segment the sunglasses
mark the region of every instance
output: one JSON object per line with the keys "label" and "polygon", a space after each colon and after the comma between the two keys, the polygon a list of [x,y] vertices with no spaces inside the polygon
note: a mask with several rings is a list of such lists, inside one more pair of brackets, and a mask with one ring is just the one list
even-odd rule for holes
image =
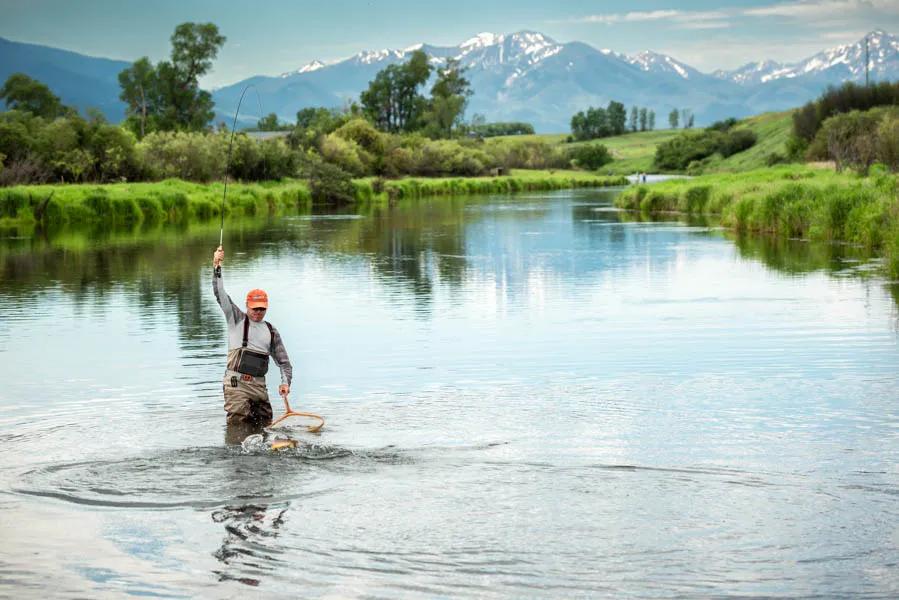
{"label": "sunglasses", "polygon": [[266,312],[267,308],[263,307],[256,307],[251,309],[254,312]]}

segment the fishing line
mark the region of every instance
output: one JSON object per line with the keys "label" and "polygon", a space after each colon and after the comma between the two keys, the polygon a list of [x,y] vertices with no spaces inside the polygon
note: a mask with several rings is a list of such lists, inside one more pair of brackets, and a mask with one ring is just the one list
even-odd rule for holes
{"label": "fishing line", "polygon": [[[259,107],[259,118],[263,119],[263,113],[261,100],[258,91],[254,85],[250,84],[245,87],[241,93],[233,121],[228,150],[224,175],[224,186],[221,210],[220,245],[223,246],[223,239],[224,221],[226,197],[227,193],[228,177],[230,169],[230,162],[232,153],[234,136],[236,131],[236,125],[243,99],[247,91],[252,87],[256,94]],[[263,161],[265,160],[263,154]]]}

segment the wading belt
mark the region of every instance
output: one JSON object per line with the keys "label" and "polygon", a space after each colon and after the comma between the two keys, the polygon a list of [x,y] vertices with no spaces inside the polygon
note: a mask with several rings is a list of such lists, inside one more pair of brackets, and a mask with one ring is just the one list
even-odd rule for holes
{"label": "wading belt", "polygon": [[[266,353],[255,352],[247,348],[250,319],[247,314],[244,321],[242,345],[238,362],[237,369],[239,373],[250,375],[254,377],[262,377],[267,373],[269,364],[269,355]],[[269,329],[272,341],[274,338],[274,334],[272,326],[266,321],[264,321]]]}

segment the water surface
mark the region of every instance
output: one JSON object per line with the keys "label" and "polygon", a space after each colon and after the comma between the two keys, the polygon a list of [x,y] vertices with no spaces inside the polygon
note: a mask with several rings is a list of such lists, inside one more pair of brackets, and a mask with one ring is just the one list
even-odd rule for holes
{"label": "water surface", "polygon": [[708,222],[648,222],[611,208],[611,192],[581,191],[475,198],[441,198],[361,210],[228,224],[225,286],[239,302],[249,288],[264,287],[272,300],[268,317],[281,331],[295,368],[293,406],[323,414],[328,426],[319,434],[289,431],[302,446],[276,454],[227,444],[221,393],[225,345],[224,319],[212,296],[209,264],[219,233],[214,225],[127,232],[4,232],[0,237],[0,373],[0,594],[65,596],[235,597],[250,591],[272,597],[517,597],[896,596],[899,592],[899,291],[878,275],[877,263],[846,247],[762,238],[735,239]]}

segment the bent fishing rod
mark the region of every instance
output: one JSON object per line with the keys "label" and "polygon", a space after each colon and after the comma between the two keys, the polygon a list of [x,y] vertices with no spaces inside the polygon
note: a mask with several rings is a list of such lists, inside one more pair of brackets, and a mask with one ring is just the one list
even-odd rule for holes
{"label": "bent fishing rod", "polygon": [[232,153],[234,137],[236,130],[236,125],[243,99],[247,91],[252,87],[256,93],[259,106],[260,116],[260,120],[263,116],[262,105],[257,89],[251,83],[244,88],[239,99],[237,109],[234,116],[230,138],[226,162],[226,168],[224,174],[224,186],[221,210],[220,247],[223,243],[224,218],[228,181],[228,177],[230,169],[230,162]]}

